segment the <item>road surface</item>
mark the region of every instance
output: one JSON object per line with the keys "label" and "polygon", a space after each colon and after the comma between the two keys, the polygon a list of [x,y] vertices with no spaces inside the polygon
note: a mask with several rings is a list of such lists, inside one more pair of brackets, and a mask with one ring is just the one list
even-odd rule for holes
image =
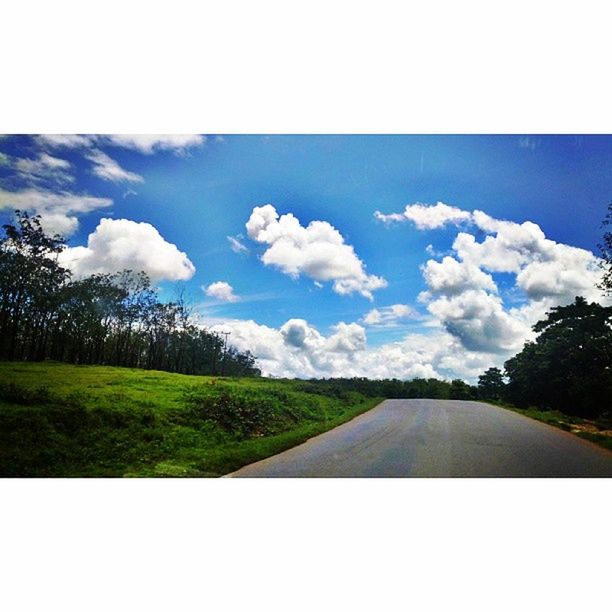
{"label": "road surface", "polygon": [[375,408],[336,428],[287,451],[244,467],[228,476],[233,477],[612,477],[612,453],[576,436],[510,411],[483,403],[467,401],[414,399],[410,400],[386,400]]}

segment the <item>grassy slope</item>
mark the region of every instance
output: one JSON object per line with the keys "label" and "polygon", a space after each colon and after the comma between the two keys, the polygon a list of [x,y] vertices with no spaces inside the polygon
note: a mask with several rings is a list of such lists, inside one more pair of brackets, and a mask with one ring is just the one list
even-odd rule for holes
{"label": "grassy slope", "polygon": [[[371,408],[380,401],[355,394],[340,398],[305,392],[302,382],[259,379],[231,379],[190,376],[161,372],[97,366],[75,366],[57,363],[0,363],[0,476],[218,476],[291,447],[338,425]],[[252,404],[265,415],[265,429],[254,424],[248,434],[229,430],[221,424],[207,419],[208,399],[224,395],[248,408]]]}

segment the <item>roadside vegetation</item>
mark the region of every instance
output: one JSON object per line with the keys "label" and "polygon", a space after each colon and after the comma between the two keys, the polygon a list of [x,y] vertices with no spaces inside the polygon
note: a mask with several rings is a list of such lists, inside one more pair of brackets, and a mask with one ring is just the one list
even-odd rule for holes
{"label": "roadside vegetation", "polygon": [[300,381],[277,381],[259,378],[232,378],[192,376],[155,371],[99,366],[77,366],[52,362],[40,363],[2,362],[0,369],[0,477],[92,476],[103,477],[134,476],[218,476],[291,447],[340,424],[373,407],[381,400],[352,392],[304,388]]}
{"label": "roadside vegetation", "polygon": [[145,273],[130,270],[76,277],[61,264],[61,256],[66,248],[66,241],[60,235],[50,236],[45,233],[38,217],[17,211],[15,223],[4,224],[0,241],[0,360],[41,361],[47,359],[77,364],[99,364],[207,375],[259,376],[260,372],[250,352],[241,352],[230,346],[218,335],[198,325],[187,302],[180,293],[173,301],[160,301],[157,290]]}

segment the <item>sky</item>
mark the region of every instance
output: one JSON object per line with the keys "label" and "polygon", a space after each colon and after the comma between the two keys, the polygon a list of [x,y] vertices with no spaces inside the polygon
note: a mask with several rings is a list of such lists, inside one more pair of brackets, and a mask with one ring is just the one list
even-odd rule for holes
{"label": "sky", "polygon": [[265,375],[308,378],[337,376],[461,378],[472,383],[487,367],[500,366],[534,336],[530,327],[554,305],[569,303],[578,295],[605,303],[596,285],[600,276],[597,244],[612,189],[612,137],[564,135],[118,135],[11,135],[0,137],[0,219],[5,224],[18,208],[40,216],[47,231],[62,233],[69,242],[61,261],[76,276],[127,269],[146,270],[164,300],[185,292],[198,323],[215,331],[230,331],[229,342],[254,354]]}

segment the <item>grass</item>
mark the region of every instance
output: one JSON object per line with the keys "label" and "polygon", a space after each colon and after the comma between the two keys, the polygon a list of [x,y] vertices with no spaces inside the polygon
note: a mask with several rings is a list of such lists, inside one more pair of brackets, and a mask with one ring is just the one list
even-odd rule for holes
{"label": "grass", "polygon": [[53,362],[35,363],[0,362],[0,477],[121,477],[211,477],[223,475],[244,465],[282,451],[349,420],[373,407],[380,401],[352,392],[315,392],[301,381],[190,376],[163,372],[101,366],[77,366]]}
{"label": "grass", "polygon": [[523,415],[559,428],[576,435],[612,451],[612,423],[605,421],[590,420],[565,414],[556,410],[544,410],[534,407],[523,409],[504,402],[487,400],[491,404],[508,409]]}

